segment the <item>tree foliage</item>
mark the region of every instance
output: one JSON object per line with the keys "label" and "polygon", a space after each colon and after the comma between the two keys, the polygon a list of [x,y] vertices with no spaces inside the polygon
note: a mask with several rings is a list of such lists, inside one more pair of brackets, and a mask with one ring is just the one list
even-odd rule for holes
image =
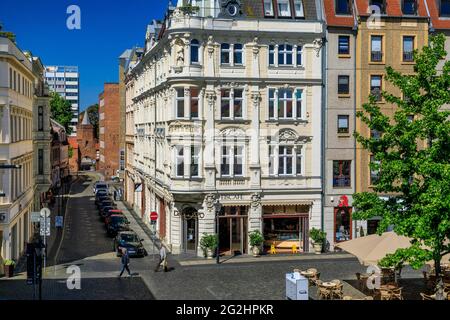
{"label": "tree foliage", "polygon": [[[379,178],[374,184],[374,192],[366,192],[354,194],[355,220],[365,220],[378,215],[382,218],[377,231],[380,234],[393,224],[395,233],[412,238],[411,247],[399,250],[385,258],[382,264],[399,265],[403,262],[408,262],[413,268],[419,268],[428,261],[434,260],[436,273],[440,274],[440,263],[442,256],[450,252],[450,173],[450,111],[445,105],[450,103],[450,61],[445,61],[441,71],[437,68],[447,54],[444,48],[445,38],[442,34],[430,37],[430,44],[419,51],[414,52],[415,65],[413,74],[403,75],[390,67],[386,68],[386,79],[402,92],[402,98],[388,92],[381,92],[387,103],[397,105],[393,118],[383,114],[372,96],[357,115],[368,127],[379,131],[382,135],[378,139],[365,137],[359,133],[354,134],[358,142],[375,156],[375,162],[370,164],[371,169],[379,171]],[[379,194],[390,194],[387,200],[380,199]]]}
{"label": "tree foliage", "polygon": [[50,107],[53,120],[54,119],[59,123],[64,126],[68,135],[73,131],[70,125],[73,115],[70,102],[65,99],[55,92],[51,92]]}
{"label": "tree foliage", "polygon": [[99,105],[97,104],[93,104],[87,108],[87,110],[90,122],[93,126],[95,131],[95,137],[98,138],[99,136]]}

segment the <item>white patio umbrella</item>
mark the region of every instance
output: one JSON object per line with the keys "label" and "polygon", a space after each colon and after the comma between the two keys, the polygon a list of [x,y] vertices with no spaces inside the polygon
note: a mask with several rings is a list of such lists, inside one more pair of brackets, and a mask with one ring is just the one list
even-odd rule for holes
{"label": "white patio umbrella", "polygon": [[358,258],[361,264],[366,266],[373,265],[378,265],[378,262],[388,254],[392,254],[398,249],[411,247],[410,238],[404,236],[400,236],[392,231],[390,232],[386,232],[381,235],[374,234],[339,243],[335,245],[335,246],[344,250]]}

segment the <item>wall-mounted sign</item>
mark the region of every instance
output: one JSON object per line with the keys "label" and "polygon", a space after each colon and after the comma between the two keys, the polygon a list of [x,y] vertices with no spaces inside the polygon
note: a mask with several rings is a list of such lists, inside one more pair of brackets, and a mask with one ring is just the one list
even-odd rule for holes
{"label": "wall-mounted sign", "polygon": [[225,195],[221,195],[220,198],[222,200],[243,200],[243,195],[241,194],[234,194],[236,195],[231,194],[227,194]]}

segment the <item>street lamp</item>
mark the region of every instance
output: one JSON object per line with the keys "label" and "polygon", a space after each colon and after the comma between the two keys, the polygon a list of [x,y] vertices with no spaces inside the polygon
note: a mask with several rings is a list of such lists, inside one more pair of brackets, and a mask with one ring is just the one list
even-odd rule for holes
{"label": "street lamp", "polygon": [[220,199],[218,196],[214,205],[216,216],[216,234],[217,238],[216,253],[216,263],[219,264],[220,264],[219,244],[219,216],[222,206],[221,202],[220,204]]}

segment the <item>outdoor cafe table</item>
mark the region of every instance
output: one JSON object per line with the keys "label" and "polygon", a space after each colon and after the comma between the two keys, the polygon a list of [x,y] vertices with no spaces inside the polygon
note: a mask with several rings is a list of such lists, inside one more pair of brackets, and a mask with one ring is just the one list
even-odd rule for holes
{"label": "outdoor cafe table", "polygon": [[393,290],[399,288],[395,285],[390,284],[388,285],[380,285],[380,289],[391,290]]}
{"label": "outdoor cafe table", "polygon": [[337,286],[337,284],[333,282],[322,282],[321,284],[322,286],[330,289]]}
{"label": "outdoor cafe table", "polygon": [[301,271],[300,274],[308,278],[314,276],[315,273],[310,271]]}

